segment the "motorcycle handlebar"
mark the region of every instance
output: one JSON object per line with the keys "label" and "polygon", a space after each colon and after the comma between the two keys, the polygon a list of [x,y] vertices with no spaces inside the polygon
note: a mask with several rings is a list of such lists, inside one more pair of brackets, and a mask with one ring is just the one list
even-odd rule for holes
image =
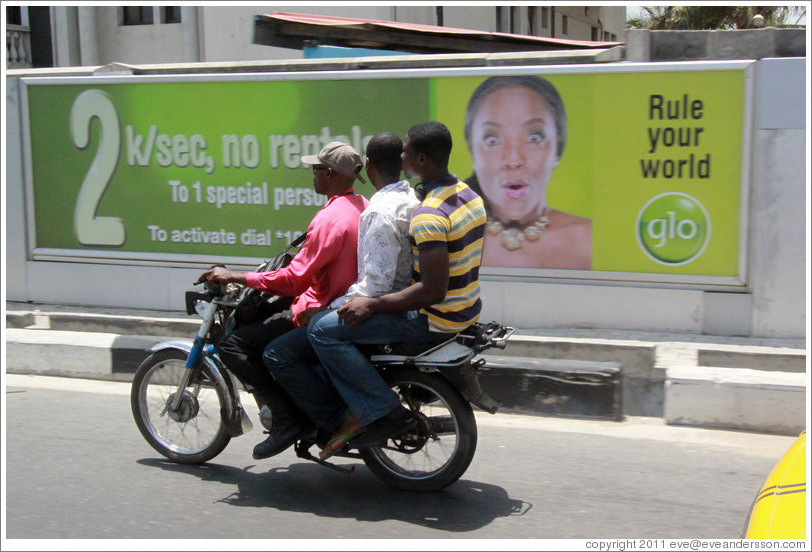
{"label": "motorcycle handlebar", "polygon": [[514,328],[510,327],[506,327],[506,332],[501,337],[497,338],[491,340],[494,347],[500,349],[505,349],[507,345],[507,341],[510,336],[515,332]]}
{"label": "motorcycle handlebar", "polygon": [[[202,283],[207,293],[208,293],[213,297],[219,297],[223,296],[226,292],[225,287],[228,284],[216,284],[209,282],[207,278],[202,277],[193,283],[194,285],[198,285]],[[217,264],[210,267],[211,268],[219,267],[226,268],[225,264]]]}
{"label": "motorcycle handlebar", "polygon": [[475,351],[480,352],[492,347],[502,349],[506,348],[508,339],[514,332],[514,328],[494,322],[486,324],[477,324],[473,327],[457,336],[465,343],[469,344]]}

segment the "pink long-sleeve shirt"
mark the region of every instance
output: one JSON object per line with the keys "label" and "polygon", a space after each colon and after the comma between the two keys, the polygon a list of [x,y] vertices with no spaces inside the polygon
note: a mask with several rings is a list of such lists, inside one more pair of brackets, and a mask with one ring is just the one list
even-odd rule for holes
{"label": "pink long-sleeve shirt", "polygon": [[327,306],[334,299],[344,294],[357,278],[357,250],[359,218],[369,202],[364,196],[357,195],[351,187],[345,194],[331,197],[326,204],[313,218],[307,230],[307,237],[304,244],[288,266],[275,271],[262,273],[254,272],[247,273],[246,279],[248,287],[296,297],[291,307],[294,324],[298,326],[298,314],[309,308]]}

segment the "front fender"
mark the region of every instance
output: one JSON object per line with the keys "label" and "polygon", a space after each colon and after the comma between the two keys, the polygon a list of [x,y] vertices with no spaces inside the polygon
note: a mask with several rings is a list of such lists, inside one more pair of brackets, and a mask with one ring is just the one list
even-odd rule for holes
{"label": "front fender", "polygon": [[[242,408],[238,390],[234,383],[230,374],[217,355],[208,352],[201,356],[201,361],[209,367],[215,379],[215,384],[228,390],[225,407],[226,411],[221,413],[229,428],[229,432],[234,436],[240,435],[251,428],[249,427],[240,429],[242,425],[242,419],[246,419],[247,415]],[[183,352],[187,355],[192,351],[193,340],[179,339],[155,344],[150,350],[154,353],[162,350],[173,349]]]}
{"label": "front fender", "polygon": [[151,352],[155,352],[167,349],[176,349],[189,354],[193,345],[193,340],[180,339],[157,343],[150,348]]}

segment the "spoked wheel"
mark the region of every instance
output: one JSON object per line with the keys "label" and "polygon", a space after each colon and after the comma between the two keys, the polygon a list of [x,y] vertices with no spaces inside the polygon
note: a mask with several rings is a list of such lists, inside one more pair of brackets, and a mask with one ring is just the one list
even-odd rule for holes
{"label": "spoked wheel", "polygon": [[475,453],[477,438],[477,429],[472,408],[450,384],[438,374],[432,374],[409,370],[400,370],[385,375],[386,380],[397,393],[405,407],[410,409],[420,419],[417,428],[405,436],[389,440],[385,446],[360,450],[364,462],[375,475],[389,485],[401,489],[428,492],[440,490],[458,480],[469,466]]}
{"label": "spoked wheel", "polygon": [[195,464],[208,461],[221,452],[231,439],[221,416],[228,390],[217,385],[210,368],[205,364],[194,372],[187,386],[183,391],[177,409],[171,407],[182,378],[187,369],[185,365],[187,355],[180,350],[166,349],[151,355],[139,367],[133,379],[131,393],[131,407],[136,424],[144,437],[156,451],[173,461],[186,464]]}

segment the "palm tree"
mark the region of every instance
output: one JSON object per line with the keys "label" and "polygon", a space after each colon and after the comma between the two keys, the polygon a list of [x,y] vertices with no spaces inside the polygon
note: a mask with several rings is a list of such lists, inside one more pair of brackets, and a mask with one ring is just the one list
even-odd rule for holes
{"label": "palm tree", "polygon": [[[795,25],[806,13],[806,8],[801,6],[656,6],[650,7],[644,6],[640,17],[627,19],[627,29],[672,30],[704,30],[727,29],[744,29],[762,26],[786,26],[791,18],[795,17]],[[754,23],[756,14],[763,16],[763,24]]]}

